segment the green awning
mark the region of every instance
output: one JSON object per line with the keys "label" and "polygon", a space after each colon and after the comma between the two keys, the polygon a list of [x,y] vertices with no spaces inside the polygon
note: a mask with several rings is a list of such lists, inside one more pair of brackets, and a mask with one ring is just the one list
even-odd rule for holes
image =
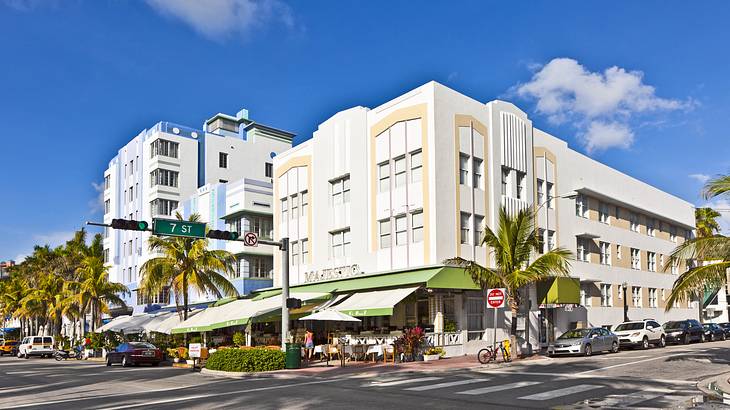
{"label": "green awning", "polygon": [[[480,288],[462,268],[441,266],[396,272],[386,272],[342,279],[290,286],[290,291],[304,292],[339,293],[372,289],[396,287],[410,285],[423,285],[428,288],[437,289],[448,289],[479,290]],[[253,299],[258,300],[270,297],[281,293],[280,289],[261,290]]]}
{"label": "green awning", "polygon": [[556,277],[537,283],[537,297],[540,307],[555,307],[556,305],[575,304],[580,304],[580,282],[578,278],[562,277]]}
{"label": "green awning", "polygon": [[394,306],[418,289],[418,286],[414,287],[400,288],[355,293],[340,303],[332,307],[331,309],[353,316],[359,317],[370,316],[388,316],[393,315]]}

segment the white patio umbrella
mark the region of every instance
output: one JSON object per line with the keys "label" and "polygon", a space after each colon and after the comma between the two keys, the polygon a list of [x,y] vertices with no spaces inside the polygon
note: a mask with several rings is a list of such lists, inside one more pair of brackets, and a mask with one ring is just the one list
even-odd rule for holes
{"label": "white patio umbrella", "polygon": [[304,317],[297,320],[302,321],[308,320],[319,321],[330,321],[353,322],[361,322],[361,320],[352,316],[345,314],[335,310],[326,309]]}

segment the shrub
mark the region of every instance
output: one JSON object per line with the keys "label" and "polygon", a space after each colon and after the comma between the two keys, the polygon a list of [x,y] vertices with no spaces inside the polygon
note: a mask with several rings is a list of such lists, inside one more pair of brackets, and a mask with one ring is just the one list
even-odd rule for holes
{"label": "shrub", "polygon": [[263,348],[241,349],[230,348],[217,351],[210,356],[205,365],[206,369],[235,372],[254,372],[280,370],[285,367],[285,353],[280,350],[275,350]]}
{"label": "shrub", "polygon": [[429,347],[424,353],[424,354],[429,355],[438,355],[442,358],[445,354],[445,352],[443,348],[439,347]]}
{"label": "shrub", "polygon": [[167,356],[171,358],[179,358],[178,349],[174,348],[168,348],[166,349],[167,353]]}
{"label": "shrub", "polygon": [[240,332],[235,332],[232,337],[232,342],[233,340],[234,345],[240,346],[244,346],[246,343],[246,338],[244,333]]}

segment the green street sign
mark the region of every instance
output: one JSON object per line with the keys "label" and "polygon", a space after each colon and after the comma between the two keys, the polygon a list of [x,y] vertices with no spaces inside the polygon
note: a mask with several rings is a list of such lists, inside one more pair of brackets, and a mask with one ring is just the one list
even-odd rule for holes
{"label": "green street sign", "polygon": [[153,218],[153,234],[160,235],[186,237],[205,239],[206,235],[206,223],[201,223],[176,220]]}

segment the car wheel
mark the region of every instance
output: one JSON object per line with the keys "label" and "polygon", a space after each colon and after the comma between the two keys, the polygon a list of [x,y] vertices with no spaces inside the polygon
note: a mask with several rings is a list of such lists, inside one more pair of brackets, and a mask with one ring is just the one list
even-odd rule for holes
{"label": "car wheel", "polygon": [[591,356],[592,354],[592,348],[590,344],[587,344],[584,349],[584,352],[585,356]]}
{"label": "car wheel", "polygon": [[613,342],[612,345],[611,352],[614,353],[618,353],[619,351],[619,344],[617,342]]}
{"label": "car wheel", "polygon": [[690,341],[690,336],[689,334],[685,334],[683,341],[683,344],[689,344],[691,340]]}
{"label": "car wheel", "polygon": [[30,357],[26,352],[24,355],[24,359],[29,359]]}
{"label": "car wheel", "polygon": [[109,367],[113,366],[112,365],[112,362],[110,357],[108,355],[106,361],[106,366]]}
{"label": "car wheel", "polygon": [[643,336],[645,337],[642,340],[642,349],[648,349],[649,347],[649,340],[647,336]]}
{"label": "car wheel", "polygon": [[126,356],[123,356],[122,359],[121,363],[122,367],[128,367],[129,365],[129,363]]}
{"label": "car wheel", "polygon": [[660,338],[660,340],[658,345],[661,349],[662,348],[666,346],[666,340],[664,335],[663,334]]}
{"label": "car wheel", "polygon": [[700,338],[700,342],[704,343],[705,341],[706,343],[706,337],[703,333]]}
{"label": "car wheel", "polygon": [[721,338],[722,341],[724,341],[728,338],[727,337],[723,332],[723,334]]}

